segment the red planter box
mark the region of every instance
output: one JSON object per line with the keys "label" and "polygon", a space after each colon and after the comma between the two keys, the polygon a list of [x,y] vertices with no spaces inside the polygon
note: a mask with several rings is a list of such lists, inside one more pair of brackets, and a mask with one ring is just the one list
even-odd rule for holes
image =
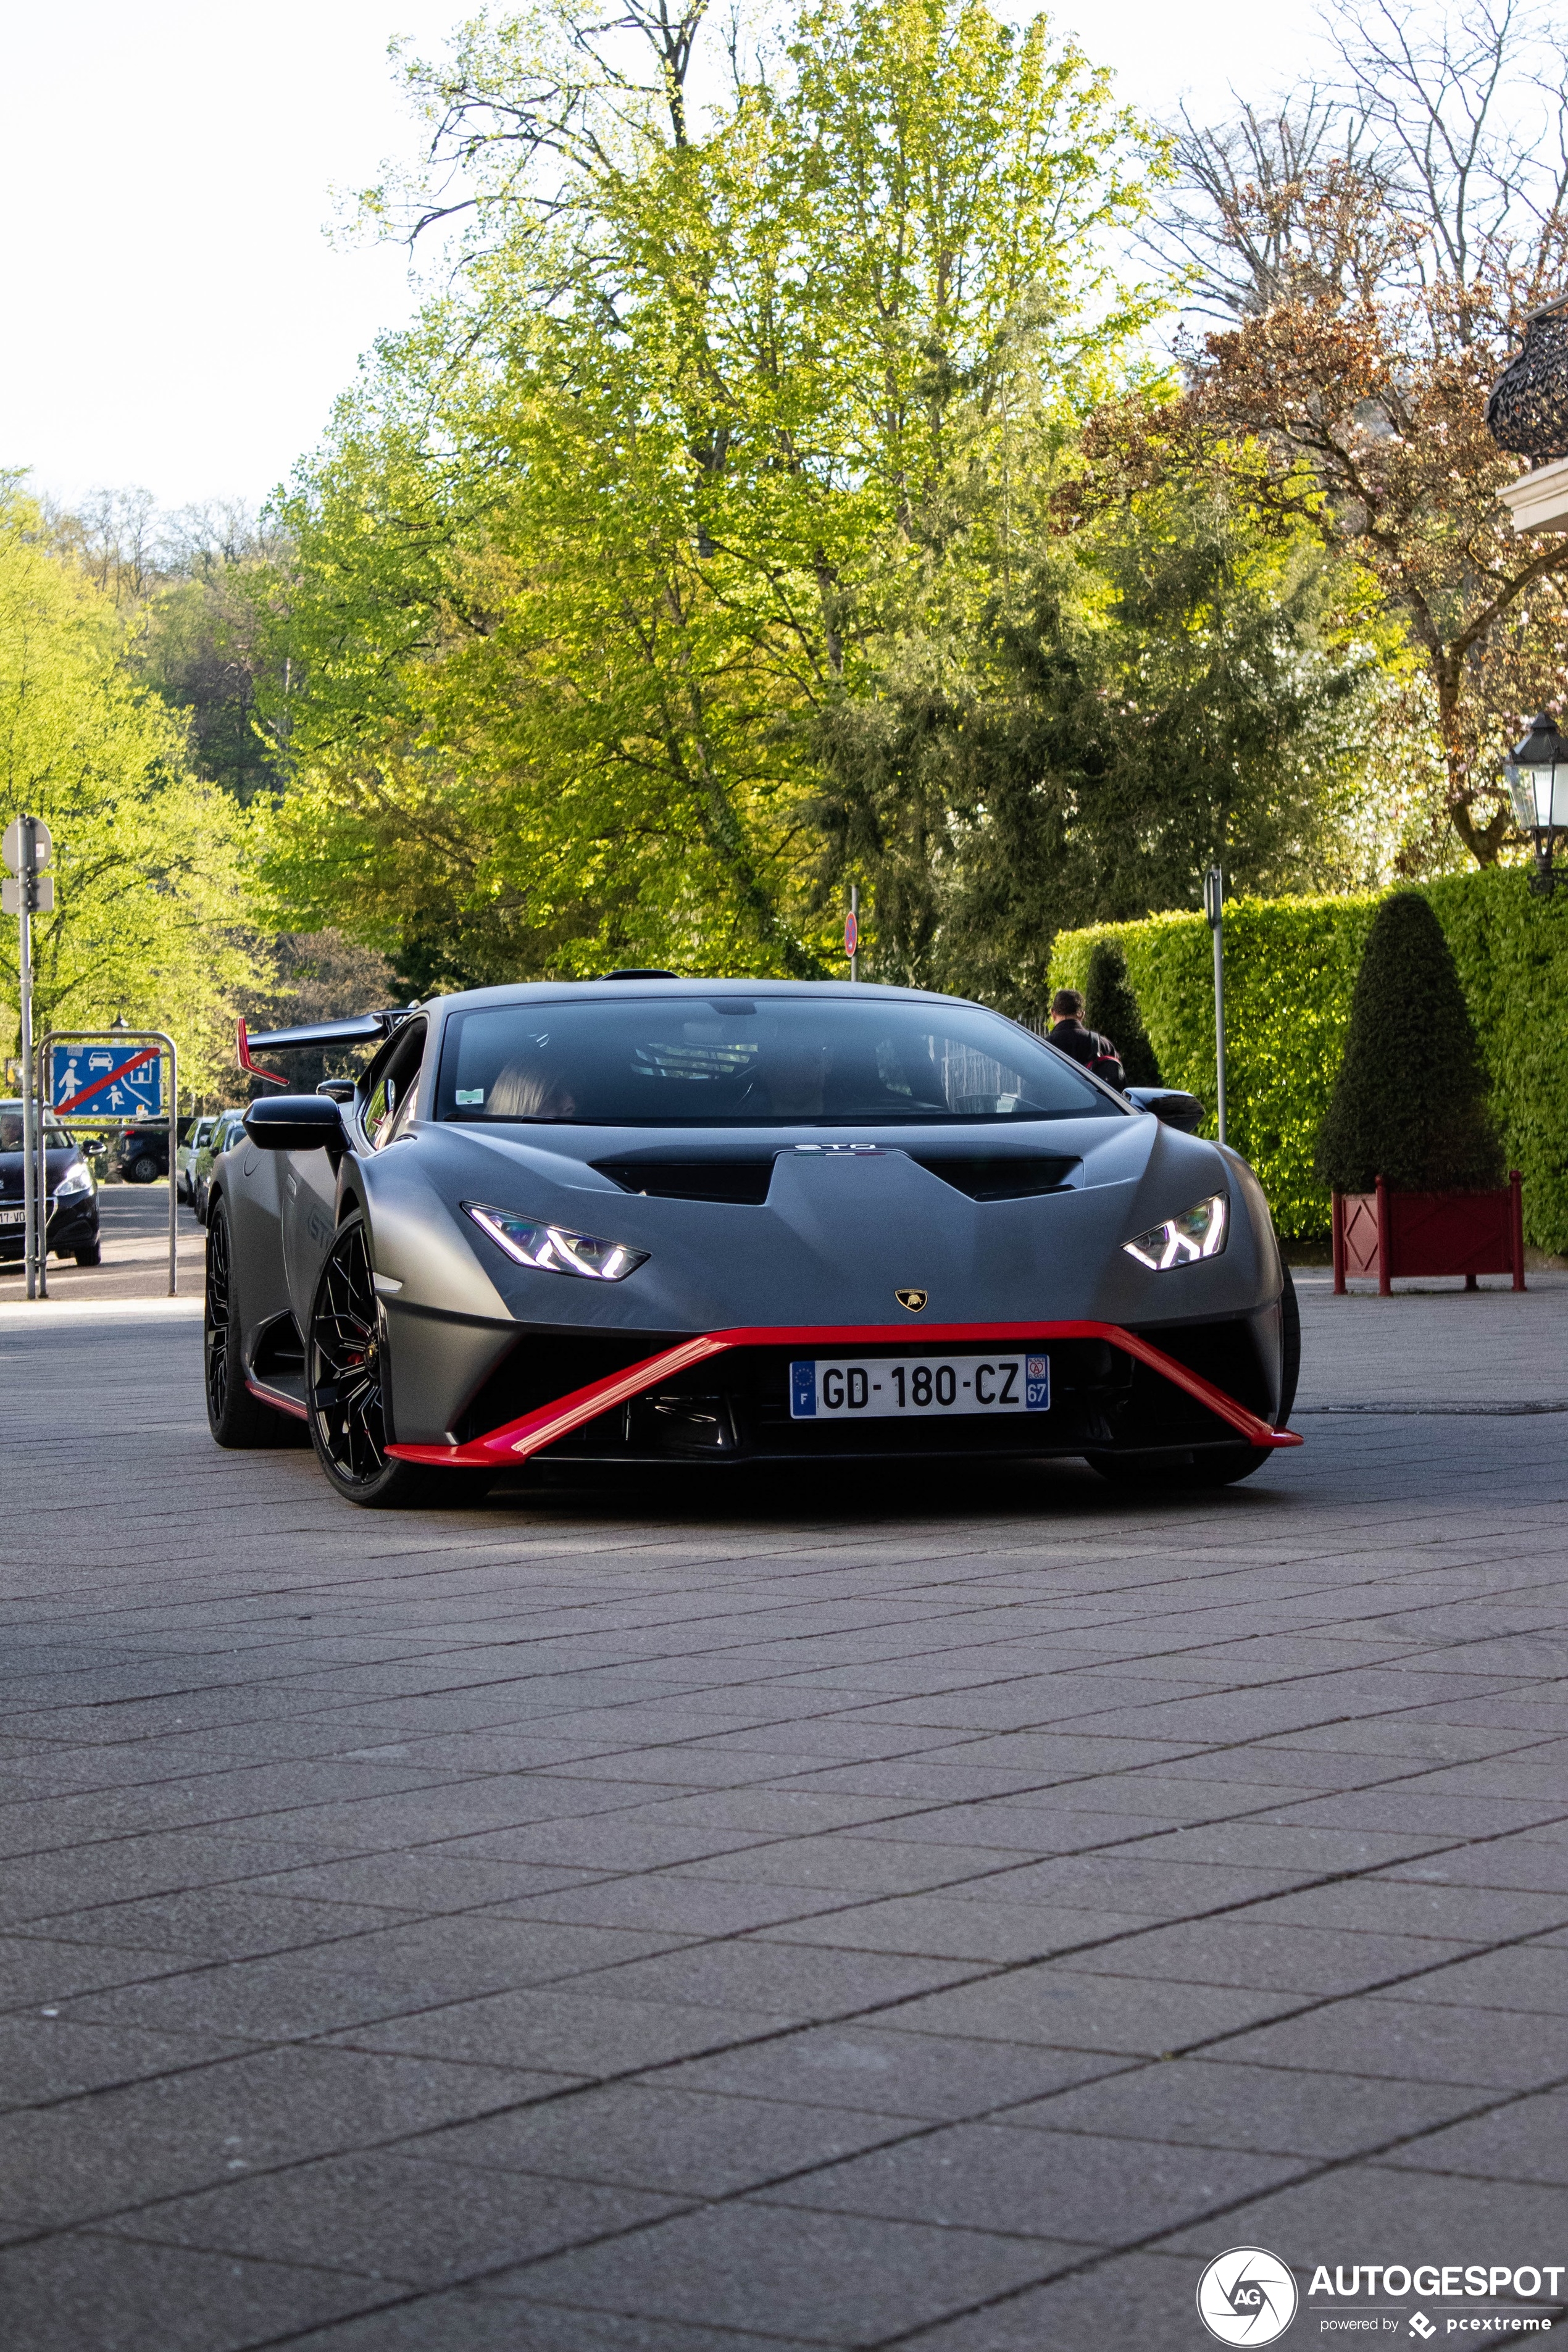
{"label": "red planter box", "polygon": [[1467,1288],[1475,1289],[1479,1275],[1510,1273],[1515,1291],[1525,1289],[1521,1173],[1513,1171],[1507,1188],[1479,1192],[1416,1193],[1393,1190],[1379,1177],[1373,1194],[1332,1194],[1334,1293],[1343,1295],[1348,1276],[1376,1277],[1381,1295],[1388,1295],[1394,1277],[1464,1276]]}

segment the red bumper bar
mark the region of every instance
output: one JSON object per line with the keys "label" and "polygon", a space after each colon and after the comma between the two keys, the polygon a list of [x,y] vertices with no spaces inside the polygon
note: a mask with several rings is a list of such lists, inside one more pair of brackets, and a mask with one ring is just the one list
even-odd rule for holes
{"label": "red bumper bar", "polygon": [[[906,1326],[740,1328],[696,1337],[552,1402],[463,1445],[392,1444],[385,1451],[397,1459],[422,1465],[496,1469],[533,1454],[605,1412],[647,1391],[701,1360],[742,1347],[784,1346],[842,1354],[859,1346],[908,1345],[916,1335]],[[962,1343],[1025,1344],[1051,1339],[1094,1339],[1105,1340],[1156,1371],[1232,1426],[1250,1446],[1288,1447],[1302,1444],[1300,1434],[1274,1428],[1228,1395],[1138,1335],[1099,1320],[1009,1324],[946,1324],[922,1328],[916,1341],[921,1352]]]}

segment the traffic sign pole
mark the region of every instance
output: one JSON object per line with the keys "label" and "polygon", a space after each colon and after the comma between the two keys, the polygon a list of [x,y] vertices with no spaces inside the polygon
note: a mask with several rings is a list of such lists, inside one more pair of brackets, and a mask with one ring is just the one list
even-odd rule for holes
{"label": "traffic sign pole", "polygon": [[[37,1085],[40,1108],[46,1100],[54,1108],[54,1088],[49,1083],[52,1049],[60,1045],[106,1045],[117,1049],[120,1057],[100,1087],[90,1083],[66,1098],[67,1116],[75,1106],[90,1102],[99,1092],[111,1089],[114,1076],[144,1064],[148,1057],[143,1048],[168,1055],[169,1069],[167,1105],[169,1144],[168,1296],[177,1296],[177,1162],[179,1088],[176,1048],[170,1034],[161,1032],[139,1032],[120,1028],[102,1032],[48,1031],[39,1042],[37,1058]],[[40,1265],[41,1280],[47,1286],[47,1260]],[[89,1119],[103,1115],[87,1109],[83,1115]],[[45,1165],[41,1146],[38,1157],[41,1171]],[[47,1296],[45,1286],[37,1295]]]}
{"label": "traffic sign pole", "polygon": [[1224,885],[1222,869],[1216,865],[1207,869],[1205,879],[1205,910],[1211,928],[1213,941],[1217,1105],[1216,1108],[1217,1139],[1223,1145],[1226,1140],[1226,1100],[1224,989],[1223,931]]}
{"label": "traffic sign pole", "polygon": [[32,1084],[32,1003],[31,911],[26,884],[32,871],[36,852],[35,828],[31,817],[23,817],[20,849],[19,936],[20,1049],[23,1105],[24,1200],[24,1253],[26,1298],[33,1301],[37,1294],[39,1197],[35,1168],[38,1156],[34,1089]]}
{"label": "traffic sign pole", "polygon": [[53,909],[53,881],[44,874],[54,854],[52,835],[47,824],[24,812],[11,822],[0,841],[0,855],[14,878],[5,880],[0,901],[5,912],[15,912],[19,918],[19,1005],[24,1162],[24,1259],[27,1298],[37,1297],[38,1268],[44,1255],[42,1223],[47,1189],[36,1181],[35,1165],[42,1171],[41,1124],[32,1090],[32,913]]}

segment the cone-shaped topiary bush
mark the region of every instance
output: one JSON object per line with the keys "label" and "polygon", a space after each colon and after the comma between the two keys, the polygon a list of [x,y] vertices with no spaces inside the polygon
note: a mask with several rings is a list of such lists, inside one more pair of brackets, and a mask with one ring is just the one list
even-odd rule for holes
{"label": "cone-shaped topiary bush", "polygon": [[1488,1106],[1488,1080],[1451,951],[1426,898],[1406,890],[1386,898],[1373,919],[1354,989],[1344,1057],[1317,1142],[1315,1162],[1319,1181],[1340,1192],[1367,1192],[1380,1175],[1394,1188],[1419,1192],[1484,1190],[1503,1181],[1502,1156]]}
{"label": "cone-shaped topiary bush", "polygon": [[1129,984],[1124,951],[1118,941],[1100,939],[1091,948],[1085,980],[1085,1020],[1088,1026],[1108,1036],[1117,1047],[1127,1084],[1159,1087],[1163,1082],[1153,1049],[1143,1026],[1135,998]]}

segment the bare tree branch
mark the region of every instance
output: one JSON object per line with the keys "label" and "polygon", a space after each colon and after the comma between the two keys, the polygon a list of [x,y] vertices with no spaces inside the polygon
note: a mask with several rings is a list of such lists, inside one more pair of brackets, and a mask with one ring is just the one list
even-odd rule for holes
{"label": "bare tree branch", "polygon": [[679,150],[689,142],[687,83],[710,0],[628,0],[605,11],[577,0],[541,0],[529,13],[495,21],[480,16],[462,27],[451,59],[438,64],[413,58],[405,67],[405,84],[428,128],[424,164],[412,175],[395,173],[359,195],[360,228],[415,247],[432,231],[466,217],[468,241],[480,249],[525,222],[547,232],[573,216],[576,186],[608,176],[628,152],[653,141]]}

